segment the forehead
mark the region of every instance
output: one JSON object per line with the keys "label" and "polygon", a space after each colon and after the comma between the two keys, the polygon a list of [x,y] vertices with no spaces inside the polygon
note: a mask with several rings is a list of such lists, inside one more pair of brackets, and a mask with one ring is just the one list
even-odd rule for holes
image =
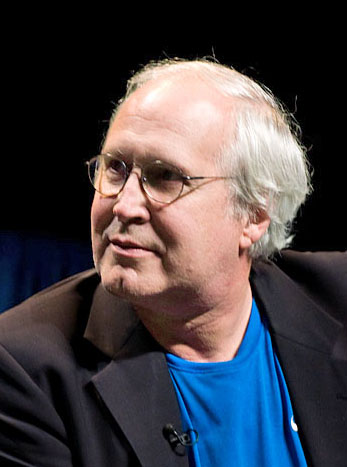
{"label": "forehead", "polygon": [[223,141],[227,116],[230,112],[223,97],[204,83],[195,79],[175,79],[162,79],[149,82],[132,94],[121,106],[109,129],[105,142],[104,149],[108,151],[117,150],[126,152],[128,147],[132,145],[132,150],[136,147],[141,151],[154,151],[165,154],[184,151],[187,155],[193,153],[202,157],[206,154],[210,159],[218,151]]}

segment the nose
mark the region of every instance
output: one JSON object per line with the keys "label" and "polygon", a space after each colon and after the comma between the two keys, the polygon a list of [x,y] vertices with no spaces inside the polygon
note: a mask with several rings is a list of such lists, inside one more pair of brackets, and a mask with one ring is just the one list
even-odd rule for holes
{"label": "nose", "polygon": [[113,207],[113,213],[121,222],[126,223],[134,222],[137,223],[144,223],[150,219],[150,212],[148,208],[148,200],[146,195],[143,190],[140,179],[141,174],[139,170],[135,170],[133,169],[128,178],[122,190],[119,194]]}

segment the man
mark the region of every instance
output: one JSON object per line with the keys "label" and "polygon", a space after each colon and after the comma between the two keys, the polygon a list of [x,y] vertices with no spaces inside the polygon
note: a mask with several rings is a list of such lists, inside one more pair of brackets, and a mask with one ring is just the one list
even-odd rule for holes
{"label": "man", "polygon": [[265,466],[346,466],[347,365],[346,310],[347,253],[299,253],[283,251],[275,263],[266,259],[290,243],[290,224],[310,189],[305,155],[283,110],[270,93],[238,72],[208,61],[173,60],[147,66],[130,80],[127,93],[114,113],[100,156],[89,161],[89,175],[96,191],[91,213],[93,253],[96,269],[70,278],[35,296],[1,317],[0,452],[1,465],[68,466]]}

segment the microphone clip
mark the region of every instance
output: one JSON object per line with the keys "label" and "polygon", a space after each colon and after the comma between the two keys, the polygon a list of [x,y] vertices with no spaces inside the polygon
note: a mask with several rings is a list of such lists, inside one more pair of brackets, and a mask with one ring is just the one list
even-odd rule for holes
{"label": "microphone clip", "polygon": [[180,433],[176,430],[172,424],[166,424],[163,429],[163,435],[168,441],[172,448],[175,449],[179,445],[186,447],[190,447],[195,445],[198,441],[198,436],[199,438],[198,432],[194,429],[188,429],[186,432]]}

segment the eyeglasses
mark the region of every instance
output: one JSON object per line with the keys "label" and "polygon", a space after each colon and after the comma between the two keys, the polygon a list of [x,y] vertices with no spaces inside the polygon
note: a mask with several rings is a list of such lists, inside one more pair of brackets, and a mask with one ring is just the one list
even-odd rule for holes
{"label": "eyeglasses", "polygon": [[215,179],[227,179],[232,177],[218,176],[196,176],[192,177],[184,174],[180,169],[165,162],[158,160],[152,161],[140,166],[134,163],[128,165],[122,160],[107,154],[100,154],[87,162],[89,178],[95,190],[107,197],[113,197],[118,195],[124,187],[132,171],[133,167],[139,167],[141,171],[140,181],[142,188],[148,197],[160,203],[168,204],[179,198],[186,183],[192,180]]}

